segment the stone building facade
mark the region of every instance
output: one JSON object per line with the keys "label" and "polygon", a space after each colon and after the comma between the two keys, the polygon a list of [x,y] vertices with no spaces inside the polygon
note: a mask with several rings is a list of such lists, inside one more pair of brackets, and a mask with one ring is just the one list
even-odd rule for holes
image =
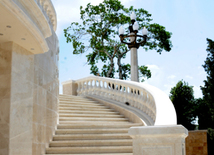
{"label": "stone building facade", "polygon": [[59,89],[58,72],[58,53],[59,55],[58,39],[55,33],[56,27],[56,14],[53,6],[50,0],[41,1],[27,0],[22,1],[10,0],[12,1],[2,0],[0,2],[0,61],[0,155],[28,155],[32,154],[39,155],[43,153],[52,136],[56,126],[57,111]]}

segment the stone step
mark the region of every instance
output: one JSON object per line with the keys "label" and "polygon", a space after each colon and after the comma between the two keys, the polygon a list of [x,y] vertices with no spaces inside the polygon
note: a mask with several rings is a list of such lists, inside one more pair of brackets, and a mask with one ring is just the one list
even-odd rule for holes
{"label": "stone step", "polygon": [[59,100],[62,101],[77,101],[75,102],[84,101],[82,102],[86,101],[93,102],[97,102],[99,101],[95,101],[87,98],[79,97],[76,98],[75,96],[75,98],[71,97],[59,97]]}
{"label": "stone step", "polygon": [[60,154],[61,152],[61,154],[74,153],[78,154],[82,153],[83,154],[100,153],[100,154],[103,153],[132,153],[132,146],[103,146],[104,147],[98,146],[100,147],[64,147],[48,148],[46,150],[46,154],[53,154],[51,153],[58,154],[56,153]]}
{"label": "stone step", "polygon": [[116,115],[110,114],[61,114],[60,112],[59,116],[60,118],[63,117],[81,117],[94,118],[92,117],[99,118],[124,118],[124,116],[122,115],[114,114]]}
{"label": "stone step", "polygon": [[54,135],[53,137],[53,141],[60,141],[75,140],[98,140],[113,139],[131,139],[131,137],[127,134],[129,133],[125,133],[121,134],[79,134],[71,135],[73,134],[68,135],[70,134],[64,135]]}
{"label": "stone step", "polygon": [[80,122],[85,121],[103,121],[101,122],[108,121],[112,121],[114,122],[117,121],[115,122],[120,121],[118,122],[130,121],[126,118],[94,118],[80,117],[60,117],[59,119],[60,123],[62,121],[82,121]]}
{"label": "stone step", "polygon": [[[109,154],[108,152],[108,154],[104,153],[101,154],[104,155],[133,155],[133,153],[113,153]],[[72,154],[74,153],[70,154],[71,153],[67,154],[67,152],[66,155],[86,155],[85,153],[83,154],[78,154],[80,153],[76,154]],[[65,155],[65,154],[42,154],[45,155]],[[98,155],[97,153],[95,154],[93,154],[89,153],[91,154],[87,153],[87,155]]]}
{"label": "stone step", "polygon": [[107,129],[60,129],[56,130],[55,134],[57,135],[62,134],[99,134],[103,133],[107,134],[116,133],[128,133],[129,128],[116,128],[114,129],[111,128]]}
{"label": "stone step", "polygon": [[86,99],[82,98],[84,99],[75,99],[63,98],[59,98],[59,101],[62,102],[79,102],[77,103],[82,102],[95,103],[100,103],[97,101]]}
{"label": "stone step", "polygon": [[[98,109],[99,108],[90,108],[90,109],[87,107],[59,107],[59,110],[72,110],[76,111],[74,110],[83,111],[97,111]],[[101,111],[115,111],[112,109],[99,109],[100,112]]]}
{"label": "stone step", "polygon": [[50,142],[50,147],[79,147],[84,146],[82,147],[97,146],[132,146],[132,139],[126,139],[124,140],[119,139],[115,140],[83,140],[67,141],[54,141]]}
{"label": "stone step", "polygon": [[59,110],[59,114],[101,114],[99,115],[104,114],[102,115],[111,114],[113,115],[114,113],[115,115],[119,114],[119,112],[113,111],[95,111],[83,110],[85,111],[79,110]]}
{"label": "stone step", "polygon": [[127,121],[101,121],[103,120],[99,121],[88,121],[82,120],[84,121],[59,121],[59,124],[80,124],[87,123],[94,124],[92,123],[106,124],[104,123],[109,124],[115,123],[119,124],[123,124],[127,123],[127,124],[131,122]]}
{"label": "stone step", "polygon": [[63,104],[74,105],[78,104],[79,105],[103,105],[103,104],[96,102],[90,101],[92,102],[86,101],[84,102],[80,101],[82,102],[70,101],[59,101],[59,104]]}
{"label": "stone step", "polygon": [[87,128],[92,129],[99,129],[114,128],[129,128],[133,126],[143,126],[143,124],[139,123],[125,123],[121,124],[115,123],[108,123],[108,124],[106,123],[102,124],[94,123],[88,124],[90,123],[86,124],[80,123],[78,124],[59,124],[57,125],[57,129],[89,129]]}
{"label": "stone step", "polygon": [[68,97],[79,98],[83,98],[83,96],[77,96],[65,94],[59,94],[59,97]]}
{"label": "stone step", "polygon": [[64,94],[60,94],[59,97],[60,98],[77,98],[75,99],[80,98],[85,98],[87,97],[80,96],[68,95]]}
{"label": "stone step", "polygon": [[108,107],[101,105],[81,105],[75,104],[77,105],[64,104],[60,104],[59,107],[72,107],[83,108],[87,109],[85,108],[89,109],[93,108],[100,109],[108,109]]}
{"label": "stone step", "polygon": [[100,154],[105,155],[133,155],[132,150],[132,140],[128,133],[129,128],[133,126],[142,126],[143,124],[139,123],[135,123],[129,122],[129,120],[119,113],[114,110],[109,108],[104,105],[92,100],[85,97],[68,95],[59,95],[59,123],[55,132],[55,135],[53,135],[53,141],[50,142],[49,146],[46,150],[46,155],[96,155]]}

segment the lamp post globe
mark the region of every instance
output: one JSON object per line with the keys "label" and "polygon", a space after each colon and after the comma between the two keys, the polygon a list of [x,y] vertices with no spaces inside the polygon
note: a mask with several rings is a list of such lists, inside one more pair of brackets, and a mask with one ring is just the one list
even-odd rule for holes
{"label": "lamp post globe", "polygon": [[[146,28],[144,27],[142,31],[142,34],[144,35],[138,35],[137,32],[138,34],[139,25],[137,21],[136,20],[136,16],[134,12],[132,12],[131,16],[130,14],[131,22],[131,26],[130,24],[129,29],[130,33],[125,35],[124,36],[124,31],[125,31],[123,27],[121,25],[119,29],[119,34],[121,42],[125,44],[127,44],[131,51],[131,81],[134,81],[139,82],[138,69],[138,60],[137,49],[138,49],[140,45],[144,45],[145,44],[147,40],[147,36],[148,32]],[[143,38],[143,40],[139,42],[137,42],[137,37],[139,38]],[[129,38],[130,40],[130,42],[123,41],[126,39],[124,38]]]}

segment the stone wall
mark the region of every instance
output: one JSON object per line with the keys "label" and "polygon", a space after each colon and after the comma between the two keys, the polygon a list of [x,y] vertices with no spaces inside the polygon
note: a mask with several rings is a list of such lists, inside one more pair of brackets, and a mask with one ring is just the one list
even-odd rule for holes
{"label": "stone wall", "polygon": [[11,82],[11,62],[12,56],[11,47],[9,47],[6,45],[4,45],[4,46],[0,44],[0,155],[7,155],[9,152],[9,136],[10,118],[10,96],[11,86],[10,88]]}
{"label": "stone wall", "polygon": [[58,96],[59,92],[58,69],[58,53],[59,53],[57,36],[52,32],[54,35],[46,39],[50,50],[47,53],[35,55],[34,58],[34,100],[33,105],[34,109],[33,114],[33,151],[33,155],[39,155],[45,151],[45,147],[49,144],[49,142],[52,138],[57,122],[58,112]]}
{"label": "stone wall", "polygon": [[58,95],[59,91],[58,70],[58,41],[55,32],[53,31],[52,36],[46,39],[49,47],[49,51],[43,54],[35,55],[13,42],[1,43],[0,46],[0,155],[40,155],[44,153],[45,149],[52,137],[57,123],[58,111]]}
{"label": "stone wall", "polygon": [[33,95],[34,91],[33,87],[34,77],[34,55],[26,50],[20,46],[16,44],[11,42],[12,50],[12,66],[11,73],[11,90],[10,99],[11,97],[10,106],[10,130],[9,132],[10,136],[9,141],[10,145],[9,154],[13,155],[18,154],[32,154],[32,149],[28,149],[31,148],[32,134],[33,130],[32,129],[32,124],[33,102]]}
{"label": "stone wall", "polygon": [[186,155],[205,155],[209,154],[207,152],[207,131],[205,130],[197,130],[195,131],[189,131],[189,134],[187,138],[186,139]]}

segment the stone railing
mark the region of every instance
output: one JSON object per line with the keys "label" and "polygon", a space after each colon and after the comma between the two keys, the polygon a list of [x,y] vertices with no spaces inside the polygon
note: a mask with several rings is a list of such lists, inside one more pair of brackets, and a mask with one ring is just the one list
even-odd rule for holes
{"label": "stone railing", "polygon": [[[125,103],[140,110],[143,113],[153,120],[153,123],[149,125],[167,125],[176,124],[176,115],[174,107],[171,102],[168,96],[160,90],[152,86],[141,83],[116,79],[93,76],[89,77],[74,81],[74,80],[63,82],[63,94],[82,95],[86,96],[89,95],[97,96],[102,98],[120,102]],[[64,91],[71,92],[73,93],[65,93]]]}
{"label": "stone railing", "polygon": [[35,0],[39,6],[40,6],[42,10],[44,10],[46,14],[53,26],[54,31],[56,31],[57,26],[57,22],[56,13],[53,5],[51,1],[52,0]]}

